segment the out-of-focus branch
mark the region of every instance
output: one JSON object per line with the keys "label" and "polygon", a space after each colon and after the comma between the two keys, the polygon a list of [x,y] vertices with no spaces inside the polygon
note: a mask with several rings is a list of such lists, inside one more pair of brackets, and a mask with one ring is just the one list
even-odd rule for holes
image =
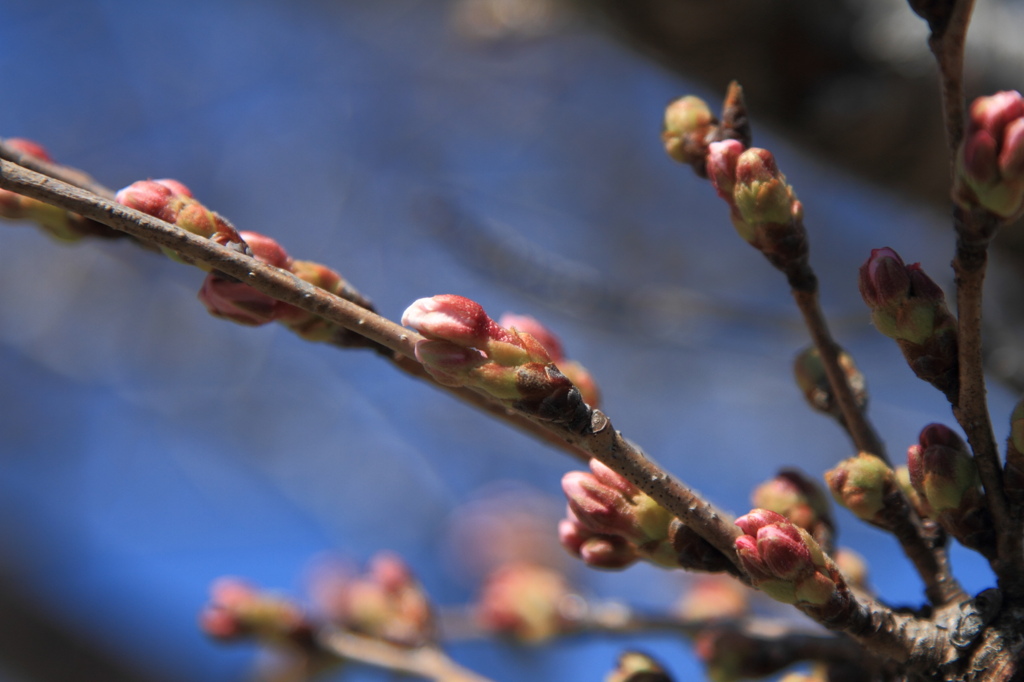
{"label": "out-of-focus branch", "polygon": [[316,634],[316,642],[322,650],[344,660],[375,666],[400,674],[409,675],[439,682],[491,682],[487,678],[459,665],[440,649],[430,646],[411,648],[394,645],[378,639],[360,635],[340,629],[327,627]]}

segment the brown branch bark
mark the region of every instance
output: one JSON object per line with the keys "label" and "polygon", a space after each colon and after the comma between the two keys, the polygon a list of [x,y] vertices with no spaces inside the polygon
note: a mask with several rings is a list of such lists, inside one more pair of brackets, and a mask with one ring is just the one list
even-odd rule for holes
{"label": "brown branch bark", "polygon": [[[831,386],[841,410],[845,426],[858,449],[875,455],[889,463],[881,440],[861,409],[857,405],[845,373],[839,364],[839,347],[833,338],[820,305],[816,277],[807,267],[807,272],[796,281],[807,283],[793,288],[792,293],[822,359]],[[963,595],[962,589],[951,572],[945,548],[926,532],[922,520],[899,489],[891,493],[902,499],[889,507],[899,511],[891,516],[889,530],[894,536],[924,582],[926,595],[932,604],[940,605]]]}
{"label": "brown branch bark", "polygon": [[888,460],[883,443],[864,413],[858,406],[848,379],[839,362],[839,346],[832,336],[820,306],[817,279],[808,269],[808,273],[802,279],[811,282],[805,287],[793,288],[792,294],[803,317],[805,324],[820,355],[832,390],[840,409],[845,427],[858,450],[876,455],[888,464]]}
{"label": "brown branch bark", "polygon": [[[132,235],[141,240],[161,245],[246,283],[257,290],[348,328],[406,358],[412,358],[419,335],[359,306],[302,281],[290,273],[262,263],[246,255],[71,185],[0,159],[0,187],[58,206]],[[544,422],[534,415],[522,414],[524,418],[608,465],[636,485],[735,562],[734,540],[741,532],[724,513],[658,467],[615,429],[601,411],[591,410],[586,424]],[[823,625],[852,635],[865,646],[899,662],[927,666],[948,650],[948,639],[932,622],[897,613],[878,603],[854,598],[839,612],[829,614]]]}
{"label": "brown branch bark", "polygon": [[[262,263],[235,250],[224,247],[157,219],[63,182],[0,160],[0,187],[55,205],[127,233],[141,240],[162,246],[244,282],[260,292],[336,323],[361,335],[401,356],[415,360],[414,347],[420,335],[353,303],[307,283],[288,272]],[[631,481],[730,558],[735,560],[734,540],[741,533],[726,514],[668,475],[612,427],[607,417],[597,410],[581,431],[574,431],[567,426],[542,421],[530,415],[518,414],[540,429],[548,431],[560,441],[597,458]],[[503,411],[491,410],[492,414],[502,415]]]}

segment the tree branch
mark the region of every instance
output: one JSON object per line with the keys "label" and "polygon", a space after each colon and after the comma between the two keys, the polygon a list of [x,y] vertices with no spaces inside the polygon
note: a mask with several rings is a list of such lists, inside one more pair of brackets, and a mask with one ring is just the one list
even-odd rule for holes
{"label": "tree branch", "polygon": [[316,643],[324,651],[344,660],[375,666],[400,674],[410,675],[440,682],[490,682],[489,678],[484,677],[459,665],[440,649],[429,646],[414,648],[401,647],[378,639],[363,636],[335,628],[323,628],[316,636]]}
{"label": "tree branch", "polygon": [[[187,258],[229,275],[263,293],[338,324],[414,362],[416,342],[422,339],[420,335],[353,303],[303,281],[291,273],[260,262],[255,259],[152,217],[63,182],[0,160],[0,188],[7,189],[79,214],[145,241],[170,249]],[[632,482],[735,562],[734,540],[741,534],[729,516],[668,475],[644,455],[642,451],[618,433],[604,414],[595,409],[585,424],[574,430],[565,425],[544,421],[533,415],[518,413],[538,429],[547,431],[559,440],[600,460]],[[489,410],[493,414],[502,415],[503,411]]]}

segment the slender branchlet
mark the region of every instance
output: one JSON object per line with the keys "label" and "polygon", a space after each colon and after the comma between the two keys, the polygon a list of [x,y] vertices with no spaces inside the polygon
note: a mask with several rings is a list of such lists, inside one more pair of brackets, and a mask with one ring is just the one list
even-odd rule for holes
{"label": "slender branchlet", "polygon": [[413,648],[403,647],[370,637],[335,628],[323,628],[316,634],[316,644],[321,651],[344,661],[352,661],[385,669],[395,673],[441,682],[489,682],[490,678],[485,677],[458,664],[439,648],[428,646]]}
{"label": "slender branchlet", "polygon": [[970,188],[978,157],[969,150],[967,160],[962,146],[970,141],[965,139],[965,100],[963,84],[963,66],[967,32],[975,0],[910,0],[912,9],[928,21],[931,32],[929,44],[938,65],[943,109],[955,193],[954,224],[957,236],[956,253],[953,263],[957,289],[959,389],[953,401],[954,414],[967,436],[974,455],[997,539],[997,556],[991,561],[1002,587],[1015,597],[1024,596],[1024,578],[1018,570],[1024,558],[1021,513],[1012,511],[1003,490],[1002,469],[986,399],[981,334],[983,287],[988,258],[988,244],[999,226],[1008,216],[1001,206],[992,203],[991,198]]}

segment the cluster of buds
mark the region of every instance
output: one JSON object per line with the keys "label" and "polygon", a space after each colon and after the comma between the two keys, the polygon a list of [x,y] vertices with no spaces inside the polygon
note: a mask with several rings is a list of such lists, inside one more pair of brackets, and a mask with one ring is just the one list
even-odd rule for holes
{"label": "cluster of buds", "polygon": [[[0,189],[0,218],[37,223],[48,234],[61,241],[77,241],[87,236],[97,236],[111,238],[123,236],[123,233],[46,203],[6,190]],[[20,138],[12,138],[4,140],[6,147],[23,155],[49,163],[53,161],[46,149],[34,141]]]}
{"label": "cluster of buds", "polygon": [[1003,91],[991,96],[977,98],[971,105],[964,137],[958,153],[953,198],[962,207],[968,209],[982,209],[1005,221],[1013,220],[1024,213],[1024,97],[1017,91]]}
{"label": "cluster of buds", "polygon": [[594,408],[600,407],[600,392],[596,382],[588,370],[581,364],[566,357],[560,340],[553,332],[533,317],[506,313],[499,317],[498,325],[515,332],[529,334],[541,344],[547,352],[551,361],[558,367],[559,371],[567,377],[580,392],[584,402]]}
{"label": "cluster of buds", "polygon": [[642,559],[661,566],[715,572],[730,570],[731,564],[726,557],[634,485],[596,459],[590,459],[590,472],[570,472],[563,477],[562,486],[568,501],[568,516],[559,523],[559,537],[564,547],[572,554],[583,559],[587,564],[597,568],[615,569],[622,568]]}
{"label": "cluster of buds", "polygon": [[742,238],[763,253],[774,266],[788,274],[801,271],[806,264],[808,253],[808,243],[803,221],[803,206],[779,169],[771,152],[760,148],[745,148],[741,141],[729,139],[709,144],[706,160],[707,173],[719,196],[729,204],[733,225]]}
{"label": "cluster of buds", "polygon": [[501,566],[488,575],[483,584],[475,610],[475,619],[483,631],[520,642],[534,644],[544,642],[573,630],[575,620],[573,616],[580,599],[572,590],[563,573],[555,569],[530,562],[513,562]]}
{"label": "cluster of buds", "polygon": [[751,136],[741,87],[733,81],[729,86],[723,105],[721,121],[713,115],[706,102],[698,97],[689,94],[672,102],[666,107],[662,137],[666,151],[673,160],[692,166],[698,176],[707,178],[706,159],[709,145],[714,142],[729,139],[737,140],[744,148],[750,146]]}
{"label": "cluster of buds", "polygon": [[[119,203],[177,226],[195,235],[209,239],[222,246],[230,246],[244,253],[249,253],[247,245],[238,232],[230,223],[195,199],[188,187],[175,179],[138,181],[118,191],[115,197]],[[180,262],[194,264],[172,250],[163,247],[164,254]]]}
{"label": "cluster of buds", "polygon": [[[810,407],[816,411],[829,415],[843,423],[843,416],[830,384],[818,349],[813,345],[806,348],[795,357],[793,369],[795,380]],[[851,356],[841,349],[838,354],[838,363],[852,391],[857,408],[863,411],[866,407],[868,399],[865,378],[856,366]]]}
{"label": "cluster of buds", "polygon": [[620,655],[616,663],[616,667],[605,677],[604,682],[672,682],[672,679],[662,666],[650,656],[641,652],[627,651]]}
{"label": "cluster of buds", "polygon": [[515,329],[507,329],[489,317],[478,303],[458,295],[440,295],[416,300],[402,315],[402,324],[413,328],[426,338],[415,345],[415,356],[438,383],[450,386],[467,386],[481,390],[514,408],[541,418],[578,427],[589,422],[590,411],[577,388],[557,367],[544,345],[531,334]]}
{"label": "cluster of buds", "polygon": [[752,503],[757,508],[766,509],[780,514],[796,525],[808,531],[820,545],[830,548],[834,531],[834,527],[827,497],[819,485],[801,472],[791,469],[783,469],[773,478],[757,487],[752,494]]}
{"label": "cluster of buds", "polygon": [[1010,425],[1011,429],[1007,445],[1007,452],[1004,473],[1004,489],[1007,496],[1015,503],[1020,504],[1024,503],[1024,401],[1020,401],[1016,406],[1011,415]]}
{"label": "cluster of buds", "polygon": [[312,644],[313,627],[308,618],[298,606],[282,597],[264,592],[237,578],[221,578],[212,584],[210,602],[200,614],[200,627],[210,637],[224,641],[253,637],[266,644],[291,645],[306,648]]}
{"label": "cluster of buds", "polygon": [[778,513],[762,509],[756,509],[735,521],[744,534],[737,538],[735,545],[739,559],[753,585],[777,601],[791,604],[825,618],[847,607],[850,597],[849,590],[841,573],[836,565],[807,531],[797,526]]}
{"label": "cluster of buds", "polygon": [[314,602],[325,618],[337,626],[347,630],[402,646],[415,647],[433,642],[436,635],[435,617],[426,593],[403,560],[395,554],[383,552],[372,557],[364,575],[356,576],[335,566],[323,567],[313,574],[310,588]]}
{"label": "cluster of buds", "polygon": [[[258,326],[274,321],[279,322],[306,340],[317,342],[327,342],[343,346],[364,345],[363,337],[327,320],[287,303],[278,301],[231,277],[216,271],[211,271],[204,281],[198,297],[212,315],[248,326]],[[319,263],[292,259],[277,241],[259,233],[244,231],[239,233],[257,260],[292,273],[300,279],[373,311],[372,304],[351,287],[337,272]]]}
{"label": "cluster of buds", "polygon": [[887,336],[896,340],[915,375],[931,384],[950,397],[955,395],[958,385],[958,357],[957,322],[946,306],[944,294],[939,286],[923,272],[919,264],[906,265],[897,253],[889,248],[873,249],[870,257],[859,269],[859,286],[862,297],[871,310],[872,319],[877,329]]}
{"label": "cluster of buds", "polygon": [[860,519],[877,526],[888,527],[885,515],[886,509],[892,495],[900,490],[894,472],[881,458],[869,453],[862,452],[841,462],[834,468],[825,474],[826,482],[836,502],[851,512]]}
{"label": "cluster of buds", "polygon": [[918,443],[908,448],[908,467],[911,484],[918,494],[930,517],[935,519],[942,527],[965,546],[979,551],[988,556],[994,551],[995,539],[990,515],[980,486],[976,465],[963,440],[949,428],[940,424],[930,424],[921,431]]}

